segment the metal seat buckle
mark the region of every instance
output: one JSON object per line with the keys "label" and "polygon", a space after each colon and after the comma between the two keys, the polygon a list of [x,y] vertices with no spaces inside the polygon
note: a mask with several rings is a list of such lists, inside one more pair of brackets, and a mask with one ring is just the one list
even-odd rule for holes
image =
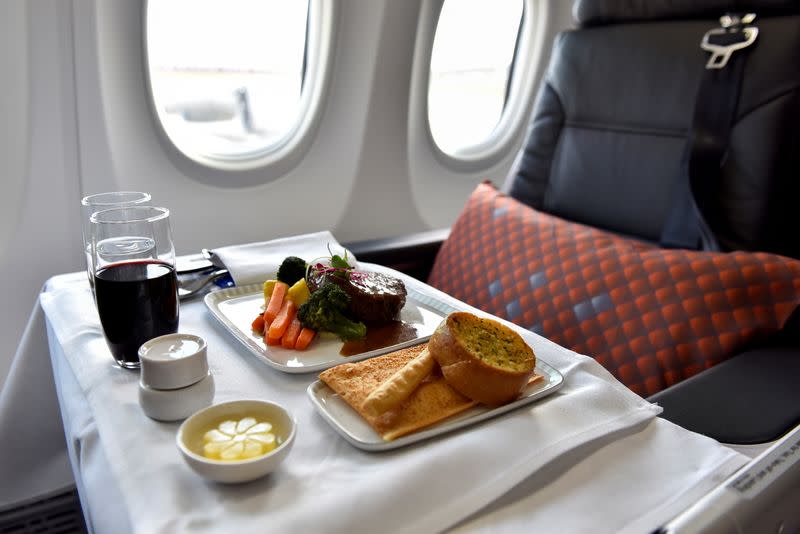
{"label": "metal seat buckle", "polygon": [[[721,28],[715,28],[706,32],[700,45],[702,49],[711,53],[705,68],[710,69],[721,69],[725,67],[734,52],[750,46],[755,42],[759,32],[758,27],[748,25],[755,20],[755,14],[750,13],[741,17],[734,15],[726,15],[720,18]],[[731,35],[734,34],[741,34],[743,40],[725,45],[711,43],[711,37],[717,35]]]}

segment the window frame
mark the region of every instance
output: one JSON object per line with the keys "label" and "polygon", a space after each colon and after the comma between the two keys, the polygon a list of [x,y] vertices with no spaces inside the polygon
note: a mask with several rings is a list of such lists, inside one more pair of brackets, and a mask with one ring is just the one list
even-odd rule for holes
{"label": "window frame", "polygon": [[155,103],[151,78],[148,47],[147,24],[149,0],[144,0],[144,8],[142,12],[142,37],[143,70],[145,78],[147,103],[160,144],[173,164],[188,177],[205,184],[220,187],[238,188],[255,186],[275,180],[287,173],[300,163],[312,144],[324,110],[324,101],[330,83],[337,23],[336,3],[329,0],[309,0],[306,30],[306,45],[303,63],[303,75],[298,117],[291,129],[279,140],[260,151],[227,157],[216,157],[197,152],[186,152],[175,143],[165,128]]}
{"label": "window frame", "polygon": [[468,172],[488,169],[502,160],[518,141],[518,131],[527,120],[526,111],[533,96],[538,64],[530,58],[538,50],[542,24],[545,18],[540,1],[534,0],[522,0],[523,6],[520,24],[509,70],[509,76],[506,86],[506,97],[500,117],[493,131],[481,142],[459,150],[454,153],[444,151],[436,141],[431,130],[428,94],[430,83],[430,69],[436,32],[445,0],[435,0],[432,7],[433,13],[426,37],[425,53],[426,67],[420,74],[420,88],[424,90],[420,108],[422,115],[423,128],[434,155],[440,164],[457,172]]}

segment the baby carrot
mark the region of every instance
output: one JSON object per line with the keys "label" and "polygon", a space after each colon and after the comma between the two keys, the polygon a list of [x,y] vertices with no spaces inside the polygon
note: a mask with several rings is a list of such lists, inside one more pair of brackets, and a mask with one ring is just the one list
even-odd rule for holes
{"label": "baby carrot", "polygon": [[302,325],[296,315],[295,316],[292,321],[281,338],[283,347],[289,349],[294,349],[295,347],[296,341],[299,334],[302,329]]}
{"label": "baby carrot", "polygon": [[276,282],[271,295],[264,314],[264,319],[267,324],[271,324],[281,309],[286,293],[288,290],[288,284],[281,282]]}
{"label": "baby carrot", "polygon": [[264,322],[263,314],[259,314],[254,320],[251,325],[253,331],[259,334],[263,335],[265,331],[265,320]]}
{"label": "baby carrot", "polygon": [[298,336],[295,346],[295,350],[304,350],[311,342],[314,338],[316,334],[314,330],[304,327]]}
{"label": "baby carrot", "polygon": [[297,310],[297,306],[292,301],[285,299],[278,314],[271,323],[268,330],[268,337],[276,339],[280,339],[284,334],[289,325],[295,317]]}

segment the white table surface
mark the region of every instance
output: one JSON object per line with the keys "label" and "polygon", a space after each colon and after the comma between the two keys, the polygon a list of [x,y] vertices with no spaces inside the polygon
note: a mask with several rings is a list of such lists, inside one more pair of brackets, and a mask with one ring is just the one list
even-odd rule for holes
{"label": "white table surface", "polygon": [[[304,389],[317,375],[285,375],[259,362],[213,319],[201,300],[181,304],[181,330],[207,337],[211,365],[218,378],[217,402],[235,397],[238,389],[251,394],[255,384],[263,384],[264,398],[270,398],[270,387],[295,414],[300,424],[297,442],[284,471],[243,486],[221,486],[203,481],[183,464],[172,442],[178,424],[157,423],[146,418],[134,403],[137,374],[113,367],[98,326],[66,340],[71,313],[86,309],[92,298],[83,272],[52,278],[45,287],[44,294],[64,293],[47,315],[35,307],[26,347],[20,348],[14,366],[26,370],[27,388],[15,388],[13,398],[4,389],[0,405],[0,421],[4,426],[21,412],[36,418],[25,398],[56,388],[71,463],[90,529],[96,532],[228,532],[234,524],[238,531],[271,532],[272,520],[287,519],[281,526],[304,532],[308,523],[291,521],[328,513],[328,518],[315,523],[319,532],[376,531],[383,520],[394,526],[387,531],[400,531],[407,522],[410,531],[507,532],[551,531],[568,532],[649,532],[679,513],[747,462],[747,456],[657,417],[607,433],[598,433],[538,464],[532,461],[525,472],[503,474],[507,481],[474,482],[482,491],[470,492],[471,499],[451,499],[467,489],[442,484],[440,499],[428,496],[412,510],[402,508],[393,515],[392,501],[430,491],[430,473],[415,472],[425,456],[456,448],[484,450],[489,461],[494,440],[527,416],[523,413],[415,446],[398,454],[361,452],[344,441],[313,410]],[[323,487],[337,487],[327,476],[342,476],[341,492],[378,480],[383,466],[396,475],[405,460],[410,472],[381,492],[372,491],[346,507],[334,500],[292,511],[293,502],[303,503],[309,490],[297,484],[298,476],[316,478]],[[538,408],[541,414],[582,393],[566,387],[578,380],[577,367],[606,382],[611,400],[621,386],[594,362],[531,336],[536,350],[550,351],[567,377],[564,396]],[[128,472],[119,468],[128,456],[108,444],[115,425],[101,414],[115,412],[125,425],[148,433],[148,439],[155,444],[153,470],[144,466]],[[62,427],[53,411],[42,410],[38,419],[39,435],[19,442],[20,458],[16,465],[4,464],[4,472],[19,476],[19,466],[42,457],[42,443],[55,442]],[[158,502],[161,495],[176,495],[173,503]],[[58,464],[60,452],[44,454]],[[346,478],[337,468],[349,461]],[[49,338],[49,356],[40,349]],[[105,351],[102,367],[95,361]],[[91,388],[87,376],[100,385]],[[152,494],[152,506],[142,506]],[[316,455],[324,455],[324,461],[314,462]],[[91,325],[96,317],[81,318]],[[435,478],[454,476],[444,471]]]}

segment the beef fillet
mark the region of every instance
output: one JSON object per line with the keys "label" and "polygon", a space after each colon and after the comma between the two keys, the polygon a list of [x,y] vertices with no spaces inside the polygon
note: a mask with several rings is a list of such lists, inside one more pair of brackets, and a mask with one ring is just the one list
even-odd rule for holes
{"label": "beef fillet", "polygon": [[349,310],[352,317],[367,324],[379,324],[399,319],[399,314],[406,301],[406,289],[402,281],[390,276],[372,272],[350,271],[348,278],[337,276],[332,273],[321,273],[313,270],[308,273],[306,281],[310,291],[314,291],[326,283],[334,283],[341,287],[351,298]]}

